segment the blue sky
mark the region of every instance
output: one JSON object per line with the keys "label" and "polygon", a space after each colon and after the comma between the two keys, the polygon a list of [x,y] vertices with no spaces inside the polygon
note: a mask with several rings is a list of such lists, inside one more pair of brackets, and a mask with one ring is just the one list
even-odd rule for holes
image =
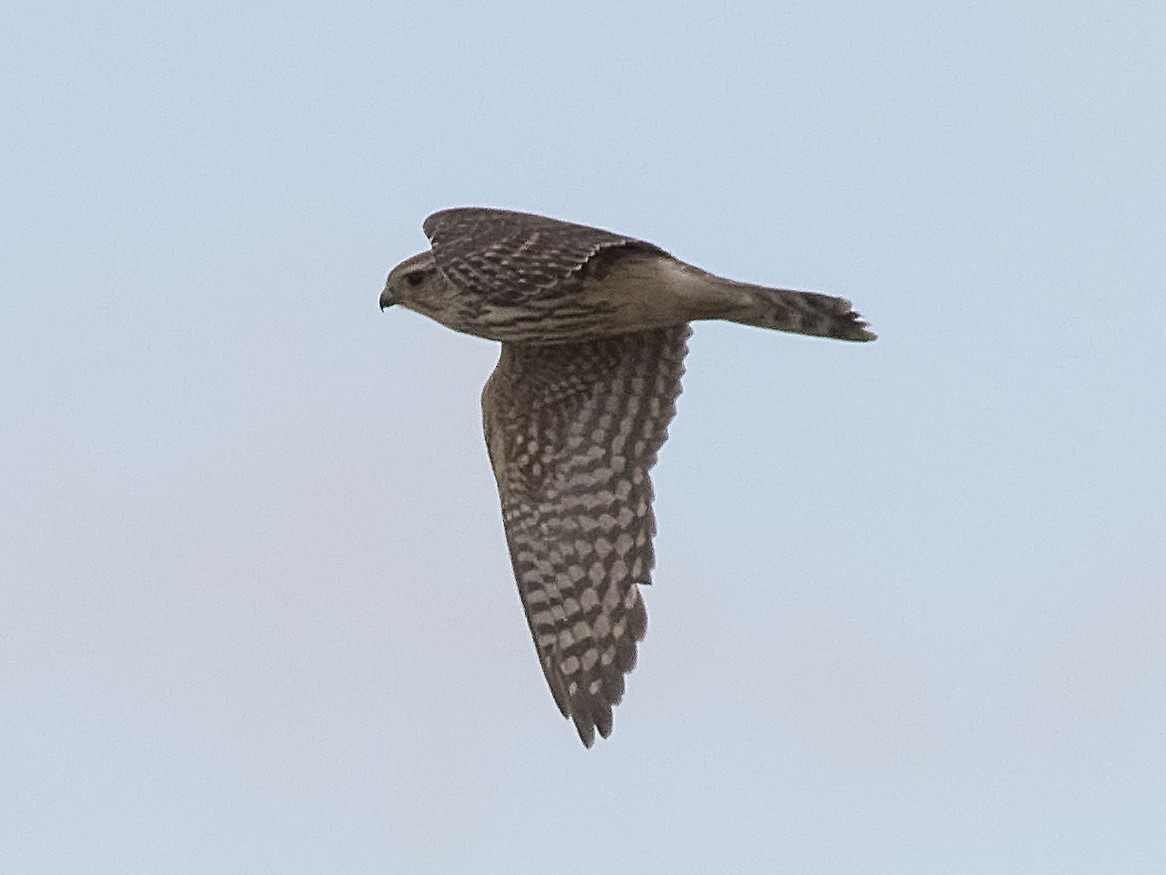
{"label": "blue sky", "polygon": [[[1159,872],[1166,863],[1166,359],[1164,13],[1160,4],[694,4],[306,4],[93,5],[15,2],[6,8],[0,51],[0,709],[0,869],[13,872],[495,871]],[[510,572],[476,405],[497,349],[376,303],[387,269],[425,246],[421,218],[453,204],[526,209],[641,236],[724,276],[849,296],[881,335],[875,345],[847,345],[721,324],[697,326],[677,418],[656,470],[659,563],[647,600],[650,629],[610,739],[585,752],[555,709],[536,663]]]}

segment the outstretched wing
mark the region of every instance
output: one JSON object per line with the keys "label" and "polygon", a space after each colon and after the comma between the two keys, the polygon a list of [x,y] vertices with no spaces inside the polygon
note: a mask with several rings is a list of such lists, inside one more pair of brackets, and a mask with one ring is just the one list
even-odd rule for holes
{"label": "outstretched wing", "polygon": [[636,643],[644,637],[647,617],[637,586],[652,582],[654,525],[650,473],[675,411],[689,328],[683,325],[580,343],[545,347],[504,344],[498,364],[481,396],[486,440],[500,495],[504,524],[516,580],[543,671],[559,709],[573,720],[584,745],[592,746],[595,728],[605,738],[612,730],[612,707],[622,699],[625,675],[636,663]]}
{"label": "outstretched wing", "polygon": [[461,288],[489,294],[492,303],[499,306],[517,305],[547,289],[569,287],[572,279],[588,268],[588,262],[599,253],[608,252],[615,256],[631,251],[665,254],[664,250],[650,243],[598,229],[525,213],[484,208],[454,208],[433,213],[423,223],[438,268],[446,278]]}

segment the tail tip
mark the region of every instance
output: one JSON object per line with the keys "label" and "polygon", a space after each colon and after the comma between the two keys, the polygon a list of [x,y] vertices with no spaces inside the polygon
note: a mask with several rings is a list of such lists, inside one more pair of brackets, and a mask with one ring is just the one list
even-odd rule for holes
{"label": "tail tip", "polygon": [[845,339],[861,342],[868,342],[877,340],[878,336],[870,327],[868,322],[858,312],[854,311],[852,302],[844,298],[836,298],[836,311],[839,316],[849,321],[845,335]]}

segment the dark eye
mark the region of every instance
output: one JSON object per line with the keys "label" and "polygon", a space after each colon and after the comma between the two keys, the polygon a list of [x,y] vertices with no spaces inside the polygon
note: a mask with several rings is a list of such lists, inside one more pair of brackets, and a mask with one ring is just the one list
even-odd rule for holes
{"label": "dark eye", "polygon": [[425,278],[424,272],[416,271],[405,275],[406,282],[411,286],[415,287],[421,284]]}

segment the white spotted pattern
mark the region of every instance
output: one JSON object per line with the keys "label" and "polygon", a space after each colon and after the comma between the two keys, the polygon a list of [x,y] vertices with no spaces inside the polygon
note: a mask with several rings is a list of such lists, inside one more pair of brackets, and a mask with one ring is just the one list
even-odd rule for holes
{"label": "white spotted pattern", "polygon": [[484,429],[501,499],[505,528],[515,575],[542,668],[559,709],[573,719],[583,743],[591,746],[596,728],[605,738],[612,729],[612,707],[623,698],[624,676],[636,663],[636,644],[646,633],[646,614],[637,585],[651,583],[655,526],[649,472],[665,439],[679,389],[689,328],[685,325],[575,344],[539,347],[504,344],[498,364],[483,392]]}

